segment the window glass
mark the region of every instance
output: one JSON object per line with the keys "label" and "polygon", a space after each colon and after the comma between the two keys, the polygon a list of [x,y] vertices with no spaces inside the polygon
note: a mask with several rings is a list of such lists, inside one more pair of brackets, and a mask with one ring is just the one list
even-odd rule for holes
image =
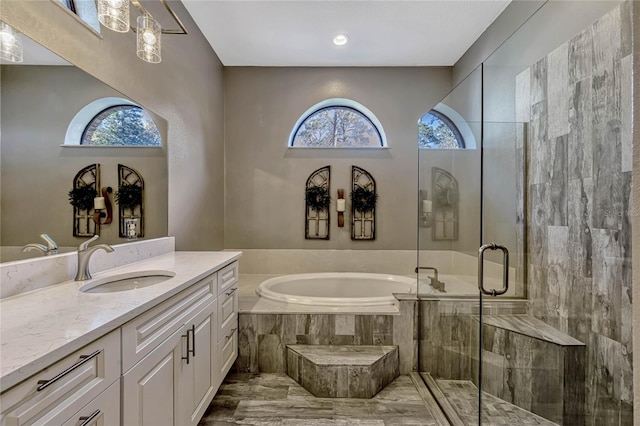
{"label": "window glass", "polygon": [[435,149],[456,149],[465,148],[465,144],[460,132],[453,122],[445,115],[437,111],[432,110],[420,118],[418,122],[418,140],[420,148]]}
{"label": "window glass", "polygon": [[385,147],[380,133],[377,128],[369,118],[357,109],[347,106],[327,106],[313,112],[305,118],[296,130],[290,146],[297,147]]}
{"label": "window glass", "polygon": [[127,105],[117,105],[107,108],[98,114],[89,122],[82,136],[81,145],[110,146],[161,146],[161,137],[155,123],[149,114],[141,108],[137,106]]}

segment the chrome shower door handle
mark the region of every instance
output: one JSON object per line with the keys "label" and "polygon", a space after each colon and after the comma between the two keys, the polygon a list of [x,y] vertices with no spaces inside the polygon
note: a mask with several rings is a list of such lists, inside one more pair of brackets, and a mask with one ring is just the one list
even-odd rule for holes
{"label": "chrome shower door handle", "polygon": [[[480,291],[484,294],[494,296],[503,295],[508,291],[509,259],[509,250],[505,247],[492,242],[481,246],[479,250],[478,263],[478,286]],[[488,290],[484,288],[484,252],[487,250],[501,250],[503,253],[503,288],[499,290],[495,289]]]}

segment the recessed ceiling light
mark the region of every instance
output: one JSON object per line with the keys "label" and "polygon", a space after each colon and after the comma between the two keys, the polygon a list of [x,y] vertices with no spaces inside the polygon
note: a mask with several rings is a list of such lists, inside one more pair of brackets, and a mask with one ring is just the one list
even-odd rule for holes
{"label": "recessed ceiling light", "polygon": [[335,45],[340,46],[345,45],[349,40],[349,39],[348,35],[344,34],[339,34],[334,37],[333,42]]}

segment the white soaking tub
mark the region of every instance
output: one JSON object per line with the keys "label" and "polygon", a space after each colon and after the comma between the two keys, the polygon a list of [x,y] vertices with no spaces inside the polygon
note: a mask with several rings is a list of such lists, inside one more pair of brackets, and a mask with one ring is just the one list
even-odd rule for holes
{"label": "white soaking tub", "polygon": [[392,305],[397,302],[392,293],[416,293],[416,279],[403,276],[373,273],[349,273],[345,272],[337,273],[331,272],[329,273],[313,273],[286,275],[268,279],[262,282],[255,291],[258,295],[266,299],[293,304],[323,306],[341,306],[366,307],[388,305]]}

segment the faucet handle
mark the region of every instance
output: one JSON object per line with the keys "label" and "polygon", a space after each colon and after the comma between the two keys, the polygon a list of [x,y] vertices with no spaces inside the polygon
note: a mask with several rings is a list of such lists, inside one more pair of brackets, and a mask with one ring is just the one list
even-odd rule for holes
{"label": "faucet handle", "polygon": [[85,241],[80,244],[78,248],[78,251],[84,251],[88,250],[88,248],[89,244],[99,239],[99,234],[96,234],[88,240]]}
{"label": "faucet handle", "polygon": [[41,239],[42,239],[47,243],[47,247],[49,251],[51,251],[58,250],[58,246],[56,242],[47,234],[46,233],[40,235]]}

